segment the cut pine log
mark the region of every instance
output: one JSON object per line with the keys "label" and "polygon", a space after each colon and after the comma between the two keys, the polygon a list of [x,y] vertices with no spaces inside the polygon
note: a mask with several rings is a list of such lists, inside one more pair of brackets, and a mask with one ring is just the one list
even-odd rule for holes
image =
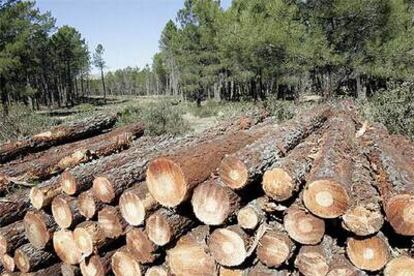
{"label": "cut pine log", "polygon": [[146,179],[149,191],[154,198],[162,205],[166,207],[174,207],[178,205],[189,198],[193,189],[199,184],[207,180],[216,169],[226,154],[230,154],[250,143],[251,143],[263,135],[265,130],[263,128],[255,131],[241,131],[236,134],[232,133],[227,135],[223,135],[219,137],[206,142],[190,146],[169,155],[159,157],[150,162],[147,170]]}
{"label": "cut pine log", "polygon": [[353,154],[354,160],[354,164],[352,174],[352,192],[351,203],[349,208],[342,217],[342,224],[345,229],[359,236],[365,236],[377,233],[381,228],[384,222],[383,216],[381,212],[380,197],[374,186],[378,184],[374,182],[369,163],[365,156],[361,152],[357,152]]}
{"label": "cut pine log", "polygon": [[147,234],[143,229],[137,228],[132,228],[127,232],[126,237],[126,245],[128,250],[140,263],[147,264],[153,263],[160,255],[158,251],[159,246],[150,240]]}
{"label": "cut pine log", "polygon": [[287,261],[292,255],[294,249],[294,245],[292,241],[284,229],[282,225],[274,221],[266,227],[267,229],[265,233],[261,238],[257,247],[256,252],[257,256],[261,263],[265,264],[268,268],[277,268]]}
{"label": "cut pine log", "polygon": [[82,252],[78,247],[74,239],[72,231],[64,229],[55,232],[53,236],[53,244],[54,250],[58,257],[66,264],[75,265],[79,264],[82,258]]}
{"label": "cut pine log", "polygon": [[214,230],[210,237],[208,241],[208,246],[211,253],[216,262],[222,265],[231,267],[241,265],[245,260],[248,256],[248,251],[252,242],[252,238],[248,235],[237,225],[233,225],[225,228],[221,228]]}
{"label": "cut pine log", "polygon": [[153,266],[147,269],[145,276],[170,276],[171,274],[169,272],[168,268],[167,268],[163,265],[159,266]]}
{"label": "cut pine log", "polygon": [[111,128],[116,122],[116,115],[107,115],[101,114],[91,118],[86,118],[63,125],[57,126],[53,128],[49,131],[25,138],[21,140],[0,145],[0,163],[4,163],[14,159],[17,157],[28,153],[40,151],[51,147],[57,145],[82,139],[98,134],[107,129]]}
{"label": "cut pine log", "polygon": [[8,253],[12,253],[19,247],[24,244],[28,242],[28,240],[25,234],[25,229],[23,221],[20,221],[16,222],[0,228],[0,255],[2,255]]}
{"label": "cut pine log", "polygon": [[104,231],[100,225],[96,222],[92,221],[88,221],[81,223],[77,226],[73,232],[73,238],[77,246],[82,253],[83,256],[87,257],[93,254],[98,252],[99,248],[100,248],[107,243],[107,239]]}
{"label": "cut pine log", "polygon": [[115,275],[116,276],[128,276],[132,275],[137,276],[141,276],[142,274],[142,269],[139,263],[129,251],[125,248],[122,248],[116,251],[113,255],[111,261],[112,270]]}
{"label": "cut pine log", "polygon": [[351,264],[349,260],[346,258],[344,254],[337,254],[332,257],[332,258],[329,265],[329,271],[327,275],[328,276],[336,276],[341,275],[358,276],[367,275],[361,271]]}
{"label": "cut pine log", "polygon": [[250,202],[245,206],[238,211],[237,214],[237,221],[239,226],[244,229],[249,230],[253,230],[257,228],[259,224],[260,224],[264,221],[265,217],[265,213],[263,209],[264,204],[268,201],[265,197],[260,197]]}
{"label": "cut pine log", "polygon": [[124,191],[119,200],[119,206],[121,213],[123,217],[129,224],[133,226],[137,226],[142,225],[147,217],[160,206],[159,204],[150,194],[146,183],[139,183],[128,190]]}
{"label": "cut pine log", "polygon": [[4,226],[17,221],[23,219],[26,213],[31,207],[28,190],[20,190],[22,191],[17,191],[1,199],[0,204],[0,226]]}
{"label": "cut pine log", "polygon": [[167,244],[174,239],[178,238],[190,229],[194,227],[196,223],[191,219],[176,212],[165,208],[161,208],[152,214],[146,221],[146,231],[150,240],[156,244],[156,245],[163,246]]}
{"label": "cut pine log", "polygon": [[[269,268],[265,266],[259,262],[248,270],[247,275],[248,276],[287,276],[292,275],[289,271],[285,270],[278,270]],[[243,276],[247,274],[245,273],[243,274],[240,275]]]}
{"label": "cut pine log", "polygon": [[42,249],[46,247],[46,246],[52,238],[53,232],[57,230],[58,226],[52,216],[48,214],[41,210],[39,211],[31,211],[27,212],[23,220],[25,229],[25,234],[27,238],[34,247],[38,249]]}
{"label": "cut pine log", "polygon": [[172,275],[182,276],[193,275],[216,275],[216,265],[214,260],[209,253],[206,242],[209,232],[208,226],[200,226],[195,228],[189,233],[179,239],[175,247],[167,251],[167,260],[168,266]]}
{"label": "cut pine log", "polygon": [[58,227],[65,229],[77,224],[83,220],[83,216],[79,213],[78,202],[77,198],[68,196],[63,194],[57,196],[53,199],[51,207],[52,213],[56,223],[60,226]]}
{"label": "cut pine log", "polygon": [[79,213],[87,219],[91,219],[95,217],[97,214],[105,205],[104,203],[96,199],[96,198],[93,193],[92,189],[89,190],[81,193],[78,197],[78,205]]}
{"label": "cut pine log", "polygon": [[390,259],[390,249],[387,241],[384,235],[381,232],[376,235],[372,237],[368,238],[349,238],[347,242],[346,252],[351,262],[358,268],[369,271],[378,271],[382,269]]}
{"label": "cut pine log", "polygon": [[384,276],[399,276],[414,275],[414,260],[412,257],[406,256],[403,255],[395,258],[388,262],[384,270]]}
{"label": "cut pine log", "polygon": [[[29,155],[27,162],[25,159],[0,169],[0,173],[9,178],[17,179],[19,181],[31,181],[39,179],[45,179],[66,169],[72,168],[82,163],[86,163],[93,159],[97,159],[120,151],[128,147],[132,142],[133,138],[143,135],[144,129],[143,124],[133,124],[123,127],[117,128],[107,133],[73,143],[50,149],[41,153],[38,153],[36,158],[32,159]],[[63,189],[69,193],[72,191]]]}
{"label": "cut pine log", "polygon": [[322,126],[329,115],[327,109],[319,112],[314,111],[300,117],[295,120],[289,121],[253,143],[245,147],[233,154],[229,153],[223,160],[220,165],[218,171],[220,177],[226,185],[233,189],[241,189],[263,175],[268,168],[296,146],[314,131]]}
{"label": "cut pine log", "polygon": [[72,265],[63,263],[62,262],[60,266],[61,268],[61,272],[62,276],[81,276],[81,272],[79,267],[76,265]]}
{"label": "cut pine log", "polygon": [[124,234],[124,231],[128,224],[122,217],[118,207],[109,206],[105,206],[102,210],[98,212],[98,222],[100,226],[103,230],[107,238],[111,239],[115,239],[119,237]]}
{"label": "cut pine log", "polygon": [[15,270],[16,268],[14,259],[11,255],[7,254],[3,254],[5,255],[0,256],[0,262],[3,267],[5,271],[10,272],[16,271]]}
{"label": "cut pine log", "polygon": [[55,177],[38,185],[35,187],[31,188],[29,197],[31,205],[36,209],[39,210],[45,207],[50,205],[54,198],[58,195],[62,193],[62,189],[59,183],[60,179],[64,178],[66,174],[65,173],[60,176]]}
{"label": "cut pine log", "polygon": [[56,255],[50,252],[32,247],[34,246],[29,243],[20,247],[15,251],[14,260],[17,267],[20,271],[26,273],[32,271],[38,270],[39,268],[46,267],[51,264],[56,260]]}
{"label": "cut pine log", "polygon": [[344,214],[349,207],[350,201],[352,182],[352,159],[350,155],[354,147],[355,128],[355,124],[347,114],[343,113],[330,118],[328,122],[328,128],[325,134],[318,156],[315,160],[306,185],[303,195],[303,200],[306,208],[316,215],[323,218],[335,218]]}
{"label": "cut pine log", "polygon": [[318,147],[318,140],[320,135],[315,133],[310,136],[306,141],[295,148],[284,158],[274,164],[267,170],[265,172],[263,176],[262,186],[267,196],[276,201],[279,202],[287,200],[292,197],[294,193],[299,191],[304,183],[306,174],[310,171],[313,160]]}
{"label": "cut pine log", "polygon": [[364,144],[369,151],[368,157],[374,169],[375,169],[378,186],[377,186],[383,202],[383,206],[387,219],[393,228],[398,234],[410,236],[414,236],[414,171],[411,162],[398,151],[390,141],[387,131],[379,126],[368,128],[363,138]]}
{"label": "cut pine log", "polygon": [[302,195],[299,195],[298,199],[287,209],[284,218],[284,226],[289,236],[295,241],[301,244],[308,245],[315,245],[319,243],[322,239],[325,233],[325,221],[315,216],[311,213],[303,206],[302,201]]}
{"label": "cut pine log", "polygon": [[212,178],[197,186],[193,193],[191,201],[195,215],[202,223],[209,225],[221,225],[229,218],[236,214],[236,212],[240,207],[240,196],[236,194],[233,190],[223,184],[219,178]]}
{"label": "cut pine log", "polygon": [[80,269],[83,276],[103,276],[108,275],[111,271],[111,260],[113,255],[116,251],[112,251],[108,252],[101,257],[98,255],[94,255],[89,258],[85,258],[81,261],[80,265]]}

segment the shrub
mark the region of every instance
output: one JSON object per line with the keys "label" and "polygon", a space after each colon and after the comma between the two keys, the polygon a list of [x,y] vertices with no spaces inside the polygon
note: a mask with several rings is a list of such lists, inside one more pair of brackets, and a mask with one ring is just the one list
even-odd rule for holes
{"label": "shrub", "polygon": [[295,107],[293,101],[279,100],[273,97],[269,97],[264,103],[265,106],[267,110],[272,116],[276,117],[277,120],[281,122],[282,121],[288,120],[294,117],[295,113]]}

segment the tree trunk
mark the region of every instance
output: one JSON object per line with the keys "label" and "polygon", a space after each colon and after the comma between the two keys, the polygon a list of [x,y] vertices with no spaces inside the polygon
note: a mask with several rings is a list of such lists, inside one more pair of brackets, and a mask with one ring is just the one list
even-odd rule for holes
{"label": "tree trunk", "polygon": [[113,273],[117,276],[125,276],[132,275],[141,276],[143,273],[143,268],[130,252],[125,248],[127,247],[122,247],[124,248],[119,249],[113,254],[111,262],[112,268]]}
{"label": "tree trunk", "polygon": [[78,206],[78,200],[79,199],[62,194],[55,197],[52,202],[51,207],[52,213],[55,221],[59,226],[60,228],[65,229],[77,224],[83,220],[83,216],[80,214]]}
{"label": "tree trunk", "polygon": [[152,242],[148,236],[147,232],[140,228],[132,228],[127,232],[126,237],[126,244],[127,248],[131,253],[140,263],[147,264],[152,264],[160,255],[159,250],[159,246]]}
{"label": "tree trunk", "polygon": [[106,237],[110,239],[115,239],[119,237],[124,234],[124,230],[125,230],[127,226],[127,222],[123,219],[121,215],[118,207],[109,206],[105,206],[102,210],[98,212],[98,222],[102,228],[104,232]]}
{"label": "tree trunk", "polygon": [[82,253],[76,244],[73,235],[72,231],[63,229],[55,232],[53,238],[53,247],[55,252],[62,262],[71,265],[75,265],[79,264],[82,258]]}
{"label": "tree trunk", "polygon": [[50,252],[35,248],[32,244],[28,243],[20,247],[16,250],[14,258],[16,266],[20,271],[25,273],[36,270],[42,267],[46,267],[47,265],[52,264],[56,259],[56,255]]}
{"label": "tree trunk", "polygon": [[106,253],[106,254],[101,257],[98,255],[94,255],[89,258],[85,258],[81,261],[80,266],[81,272],[83,276],[104,276],[110,274],[111,270],[111,261],[113,254],[117,251],[112,251]]}
{"label": "tree trunk", "polygon": [[53,234],[58,228],[58,226],[51,215],[48,214],[43,211],[30,211],[26,213],[23,222],[24,222],[25,232],[26,236],[30,242],[34,247],[38,249],[42,249],[46,247],[46,246],[52,238]]}
{"label": "tree trunk", "polygon": [[11,194],[4,198],[0,203],[0,226],[3,226],[19,220],[23,218],[27,210],[29,210],[31,207],[28,190],[20,190],[22,191],[17,191]]}
{"label": "tree trunk", "polygon": [[414,275],[414,259],[411,257],[402,255],[400,256],[395,258],[390,261],[386,266],[384,270],[384,276],[405,275]]}
{"label": "tree trunk", "polygon": [[23,221],[18,221],[16,222],[8,225],[1,228],[0,229],[0,255],[6,254],[8,253],[12,253],[19,247],[24,244],[28,242],[28,240],[25,234],[25,229]]}
{"label": "tree trunk", "polygon": [[87,257],[93,254],[97,254],[99,251],[99,249],[108,243],[108,239],[106,237],[104,230],[97,222],[91,221],[88,221],[81,223],[77,226],[73,232],[73,237],[76,244],[79,249],[82,253],[83,256]]}
{"label": "tree trunk", "polygon": [[96,199],[96,198],[93,193],[92,189],[89,190],[82,193],[78,196],[78,207],[80,214],[86,218],[87,219],[93,219],[98,212],[99,211],[104,207],[104,203]]}
{"label": "tree trunk", "polygon": [[101,73],[101,78],[103,90],[104,98],[104,102],[106,105],[106,90],[105,79],[104,75],[103,68],[100,68],[101,70],[100,69]]}

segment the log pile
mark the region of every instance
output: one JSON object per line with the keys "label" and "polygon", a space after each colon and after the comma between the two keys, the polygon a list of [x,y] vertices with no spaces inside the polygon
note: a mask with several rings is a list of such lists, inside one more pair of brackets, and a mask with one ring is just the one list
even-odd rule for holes
{"label": "log pile", "polygon": [[[2,172],[18,171],[26,164],[35,164],[38,156],[50,156],[38,159],[45,166],[47,158],[53,172],[38,178],[46,180],[31,188],[23,186],[17,191],[2,190],[6,195],[0,200],[0,269],[3,275],[126,275],[312,275],[414,275],[413,246],[410,241],[414,234],[414,191],[413,144],[403,137],[390,135],[382,125],[361,123],[350,103],[331,105],[322,105],[304,112],[291,120],[277,125],[272,118],[265,120],[256,115],[217,126],[198,134],[181,137],[140,137],[145,127],[137,124],[112,130],[104,134],[51,148],[2,165]],[[55,169],[61,152],[73,153],[84,147],[91,152],[106,152],[60,169]],[[112,137],[127,137],[129,148],[114,149]],[[32,180],[27,172],[6,178],[21,177],[14,182]]]}

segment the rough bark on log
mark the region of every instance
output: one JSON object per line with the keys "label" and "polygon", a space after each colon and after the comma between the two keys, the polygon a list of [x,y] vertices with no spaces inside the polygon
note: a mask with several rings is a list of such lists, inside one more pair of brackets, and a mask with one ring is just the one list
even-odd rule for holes
{"label": "rough bark on log", "polygon": [[49,131],[35,135],[31,137],[27,137],[21,140],[0,145],[0,163],[4,163],[24,154],[43,150],[56,145],[74,141],[92,136],[112,127],[116,121],[116,115],[107,115],[101,114],[91,118],[87,118],[72,122],[67,124],[54,127]]}
{"label": "rough bark on log", "polygon": [[142,268],[139,263],[129,251],[125,248],[122,248],[116,251],[113,255],[111,261],[112,270],[115,275],[116,276],[128,276],[132,275],[141,276],[142,274]]}
{"label": "rough bark on log", "polygon": [[349,206],[350,196],[352,184],[352,160],[350,154],[354,147],[355,125],[348,114],[341,113],[329,119],[328,124],[328,128],[324,136],[324,140],[321,146],[320,151],[313,165],[304,190],[303,199],[306,208],[316,215],[323,218],[335,218],[343,215]]}
{"label": "rough bark on log", "polygon": [[361,236],[365,236],[377,233],[381,228],[384,222],[383,216],[381,212],[380,197],[374,186],[377,185],[374,180],[371,174],[371,169],[368,161],[364,155],[360,152],[353,153],[354,163],[352,174],[352,192],[351,203],[349,208],[342,217],[343,227],[357,235]]}
{"label": "rough bark on log", "polygon": [[242,264],[248,256],[248,251],[250,246],[252,242],[252,238],[248,235],[237,225],[233,225],[225,228],[221,228],[214,230],[210,237],[208,241],[208,246],[212,256],[216,261],[218,263],[225,266],[237,266]]}
{"label": "rough bark on log", "polygon": [[256,199],[255,199],[242,208],[237,212],[237,221],[239,226],[244,229],[249,230],[253,230],[257,228],[259,224],[260,224],[264,221],[265,217],[265,213],[263,209],[263,206],[267,200],[265,197],[260,197]]}
{"label": "rough bark on log", "polygon": [[96,198],[93,193],[92,189],[89,190],[81,193],[78,197],[78,205],[79,213],[83,216],[88,219],[91,219],[95,217],[95,216],[105,205],[104,203],[96,199]]}
{"label": "rough bark on log", "polygon": [[408,137],[400,135],[391,135],[390,137],[391,141],[397,150],[398,148],[399,152],[401,152],[403,156],[407,158],[414,166],[414,144]]}
{"label": "rough bark on log", "polygon": [[71,197],[67,195],[62,194],[57,196],[53,199],[51,207],[52,213],[56,223],[62,228],[69,228],[72,226],[77,224],[83,220],[83,216],[80,214],[78,206],[78,199],[74,197]]}
{"label": "rough bark on log", "polygon": [[160,207],[159,203],[153,198],[149,192],[148,188],[146,183],[138,183],[133,187],[123,192],[119,200],[119,205],[120,211],[123,217],[130,225],[134,226],[138,226],[143,224],[145,220],[150,214],[153,211]]}
{"label": "rough bark on log", "polygon": [[32,247],[34,246],[29,243],[18,248],[15,252],[14,260],[16,265],[19,270],[23,272],[27,272],[34,271],[40,268],[45,267],[53,263],[56,259],[56,255],[50,252]]}
{"label": "rough bark on log", "polygon": [[75,242],[72,231],[64,229],[55,232],[53,238],[53,244],[54,250],[57,255],[63,262],[67,264],[74,265],[79,264],[82,258],[82,253]]}
{"label": "rough bark on log", "polygon": [[161,208],[154,212],[146,221],[146,231],[150,240],[156,244],[156,245],[163,246],[167,244],[174,239],[178,238],[190,229],[194,227],[196,223],[191,219],[176,212],[165,208]]}
{"label": "rough bark on log", "polygon": [[263,128],[255,131],[241,131],[236,134],[233,133],[219,137],[203,143],[189,146],[184,149],[168,155],[159,157],[150,162],[147,171],[146,179],[149,191],[154,198],[162,205],[166,207],[174,207],[188,199],[193,189],[198,185],[208,179],[211,174],[215,171],[226,154],[230,154],[261,137],[264,133]]}
{"label": "rough bark on log", "polygon": [[79,249],[82,253],[83,256],[87,257],[93,254],[98,252],[99,248],[101,248],[107,241],[105,233],[101,226],[97,222],[91,221],[87,221],[77,225],[73,233],[73,237],[76,244]]}
{"label": "rough bark on log", "polygon": [[16,222],[8,225],[1,228],[0,229],[0,255],[1,255],[14,252],[17,248],[24,244],[28,242],[28,240],[25,234],[25,229],[23,221],[18,221]]}
{"label": "rough bark on log", "polygon": [[395,258],[388,262],[384,270],[384,276],[399,276],[410,275],[414,275],[414,260],[412,257],[406,256],[403,255]]}
{"label": "rough bark on log", "polygon": [[223,184],[219,178],[212,178],[197,186],[193,193],[191,201],[195,215],[202,223],[209,225],[220,225],[233,216],[240,207],[240,196],[236,194],[233,190]]}
{"label": "rough bark on log", "polygon": [[276,201],[284,201],[292,197],[294,193],[299,191],[304,183],[306,174],[310,171],[314,156],[317,151],[319,142],[318,140],[321,135],[314,133],[303,143],[294,148],[287,156],[274,164],[267,170],[265,172],[263,176],[262,186],[267,196]]}
{"label": "rough bark on log", "polygon": [[52,216],[48,214],[41,210],[39,211],[31,211],[27,212],[23,220],[25,229],[25,234],[27,238],[34,247],[38,249],[42,249],[46,247],[46,246],[52,238],[54,231],[56,231],[58,227]]}
{"label": "rough bark on log", "polygon": [[287,276],[292,275],[291,273],[286,270],[278,270],[269,268],[260,263],[257,263],[257,264],[250,268],[247,273],[247,276]]}
{"label": "rough bark on log", "polygon": [[191,231],[191,232],[180,238],[175,247],[167,251],[167,261],[171,274],[179,276],[196,275],[216,275],[216,265],[214,259],[208,252],[208,248],[206,242],[209,232],[208,226],[199,226]]}
{"label": "rough bark on log", "polygon": [[60,179],[64,177],[65,173],[60,176],[51,179],[38,185],[35,187],[31,188],[29,196],[31,205],[36,209],[40,210],[45,207],[50,205],[53,200],[53,198],[62,193],[62,188],[59,183]]}
{"label": "rough bark on log", "polygon": [[387,131],[379,126],[368,128],[365,134],[362,138],[367,149],[369,150],[368,157],[372,165],[376,172],[377,186],[383,202],[383,207],[387,218],[393,228],[398,234],[410,236],[414,236],[414,171],[410,162],[394,146],[390,141]]}
{"label": "rough bark on log", "polygon": [[28,190],[23,190],[21,191],[17,191],[12,194],[8,195],[7,197],[1,198],[0,203],[0,226],[4,226],[22,219],[26,213],[31,207]]}
{"label": "rough bark on log", "polygon": [[384,235],[381,232],[376,235],[372,237],[366,238],[349,238],[347,242],[347,246],[346,248],[347,254],[351,262],[358,268],[369,271],[378,271],[382,269],[386,264],[389,260],[390,256],[390,249],[387,241]]}
{"label": "rough bark on log", "polygon": [[61,263],[60,266],[60,268],[62,276],[81,276],[81,272],[79,267],[75,265],[65,264],[66,263]]}
{"label": "rough bark on log", "polygon": [[329,114],[328,110],[314,111],[293,120],[287,122],[255,142],[245,147],[233,154],[229,153],[222,161],[218,170],[219,175],[225,184],[234,189],[241,189],[263,175],[268,168],[296,146],[313,132],[323,125]]}
{"label": "rough bark on log", "polygon": [[91,256],[90,258],[86,258],[81,261],[80,266],[81,271],[83,276],[103,276],[108,275],[111,271],[111,261],[113,254],[117,251],[115,250],[113,251],[108,252],[102,256],[96,255]]}
{"label": "rough bark on log", "polygon": [[147,264],[153,263],[159,256],[158,249],[160,248],[155,243],[150,240],[147,234],[143,229],[137,228],[132,228],[127,232],[126,237],[126,246],[130,253],[134,255],[134,256],[140,263]]}
{"label": "rough bark on log", "polygon": [[274,221],[266,227],[266,231],[259,241],[256,251],[257,256],[261,263],[265,265],[270,268],[277,268],[289,260],[292,255],[294,249],[294,245],[288,234],[287,234],[282,225]]}
{"label": "rough bark on log", "polygon": [[106,237],[110,239],[115,239],[119,237],[124,234],[124,231],[128,224],[122,217],[118,207],[109,206],[105,206],[102,210],[98,212],[98,223],[102,228],[104,232]]}
{"label": "rough bark on log", "polygon": [[[42,269],[41,269],[37,271],[25,274],[23,275],[26,276],[60,276],[61,274],[61,263],[58,263]],[[64,276],[72,276],[70,275],[61,275]]]}
{"label": "rough bark on log", "polygon": [[325,233],[325,221],[315,216],[311,213],[303,206],[302,201],[302,195],[299,195],[298,199],[287,209],[284,218],[284,226],[287,232],[292,239],[297,242],[306,245],[315,245],[319,243],[322,239]]}
{"label": "rough bark on log", "polygon": [[[118,152],[128,147],[132,142],[133,138],[143,135],[144,129],[143,124],[134,124],[123,127],[117,128],[107,133],[73,143],[50,149],[41,153],[36,159],[26,161],[24,160],[18,163],[6,166],[0,170],[0,174],[2,174],[7,178],[11,178],[26,182],[41,179],[45,179],[66,169],[72,168],[82,163]],[[70,187],[66,191],[64,186],[64,190],[70,194]]]}

